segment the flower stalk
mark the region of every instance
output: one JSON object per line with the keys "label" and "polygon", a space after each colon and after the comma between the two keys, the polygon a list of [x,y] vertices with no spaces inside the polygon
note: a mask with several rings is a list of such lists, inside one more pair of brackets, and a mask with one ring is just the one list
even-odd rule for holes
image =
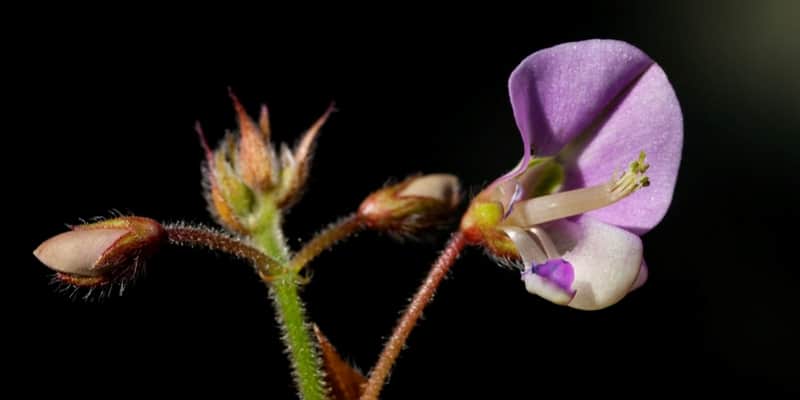
{"label": "flower stalk", "polygon": [[287,348],[292,365],[294,377],[302,399],[309,400],[319,400],[326,399],[326,392],[323,381],[322,366],[316,343],[310,334],[305,308],[298,292],[298,278],[295,272],[288,271],[272,281],[270,287],[271,295],[283,333],[282,338]]}
{"label": "flower stalk", "polygon": [[306,265],[323,252],[363,228],[363,225],[357,214],[350,214],[333,223],[320,232],[300,249],[293,257],[288,268],[298,274]]}
{"label": "flower stalk", "polygon": [[377,362],[370,375],[361,400],[377,400],[394,363],[403,348],[406,341],[426,307],[433,297],[436,290],[452,266],[467,243],[466,237],[460,232],[456,232],[433,265],[427,277],[419,288],[396,326],[392,335],[385,345],[383,350]]}
{"label": "flower stalk", "polygon": [[326,400],[326,392],[324,385],[321,359],[307,319],[305,307],[299,293],[299,277],[298,272],[290,268],[290,253],[281,229],[281,214],[277,211],[265,213],[253,238],[257,246],[266,254],[279,262],[281,266],[277,274],[269,276],[266,280],[270,289],[270,294],[282,332],[282,338],[292,365],[293,373],[301,398],[307,400]]}
{"label": "flower stalk", "polygon": [[[297,265],[289,262],[289,250],[285,243],[280,227],[280,214],[276,213],[266,213],[267,217],[260,222],[263,227],[254,238],[256,242],[255,247],[238,238],[206,228],[194,227],[177,224],[165,227],[170,243],[184,246],[201,247],[226,253],[251,261],[262,279],[269,284],[271,295],[283,333],[283,339],[288,351],[299,391],[303,399],[326,399],[321,370],[322,367],[315,340],[311,336],[304,306],[299,294],[299,280],[298,271],[289,265]],[[311,248],[321,251],[327,248],[319,244],[315,246],[305,246],[304,249]],[[354,225],[355,217],[340,221],[351,223],[340,224],[346,226]],[[307,249],[303,256],[308,262],[312,257]]]}
{"label": "flower stalk", "polygon": [[208,228],[188,226],[180,224],[166,225],[165,228],[169,242],[174,245],[197,247],[202,247],[210,250],[219,251],[247,260],[253,263],[260,275],[265,276],[269,276],[275,274],[280,270],[281,266],[275,259],[266,255],[265,253],[240,239],[231,236],[222,232],[218,232]]}

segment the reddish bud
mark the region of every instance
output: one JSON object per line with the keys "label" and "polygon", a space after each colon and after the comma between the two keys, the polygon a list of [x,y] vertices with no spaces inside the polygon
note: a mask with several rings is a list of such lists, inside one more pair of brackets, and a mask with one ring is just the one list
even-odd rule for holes
{"label": "reddish bud", "polygon": [[358,216],[369,228],[394,232],[411,234],[423,229],[438,225],[445,220],[458,205],[460,201],[460,186],[457,177],[447,174],[433,174],[429,175],[411,177],[400,183],[380,190],[370,195],[360,206]]}
{"label": "reddish bud", "polygon": [[162,226],[156,221],[141,217],[121,217],[90,224],[75,226],[70,231],[59,234],[45,241],[34,251],[34,255],[44,264],[64,277],[67,282],[82,286],[91,286],[113,281],[134,273],[141,262],[155,251],[165,240],[166,234]]}
{"label": "reddish bud", "polygon": [[[236,167],[241,176],[243,181],[255,190],[262,190],[269,189],[274,183],[273,159],[268,140],[268,132],[263,132],[255,122],[250,117],[236,96],[231,91],[230,95],[233,101],[239,122],[240,138],[238,145],[238,153],[236,159]],[[268,127],[268,116],[264,113],[259,124],[263,127]]]}

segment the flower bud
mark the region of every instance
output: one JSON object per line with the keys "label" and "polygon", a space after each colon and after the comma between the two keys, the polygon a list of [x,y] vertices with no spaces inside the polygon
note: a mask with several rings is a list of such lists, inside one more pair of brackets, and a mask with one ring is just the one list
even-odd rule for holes
{"label": "flower bud", "polygon": [[285,143],[280,146],[280,156],[270,141],[271,131],[267,108],[263,105],[257,122],[248,115],[244,107],[231,90],[230,95],[236,112],[239,129],[234,133],[228,133],[220,145],[212,151],[198,122],[196,127],[206,158],[204,170],[204,185],[209,208],[219,223],[230,231],[245,235],[263,229],[264,215],[271,215],[273,209],[281,210],[289,208],[300,198],[308,178],[314,145],[323,125],[333,110],[332,104],[303,136],[293,151]]}
{"label": "flower bud", "polygon": [[[230,90],[230,96],[234,104],[239,124],[239,131],[238,152],[235,158],[235,166],[243,181],[254,190],[258,191],[270,189],[275,183],[277,175],[273,165],[274,159],[274,152],[269,142],[269,132],[263,132],[259,126],[250,117],[234,93]],[[262,110],[261,124],[263,127],[268,118]]]}
{"label": "flower bud", "polygon": [[43,242],[33,253],[42,263],[58,273],[66,281],[79,285],[97,285],[115,281],[134,274],[143,260],[154,252],[166,238],[166,234],[162,226],[156,221],[141,217],[121,217],[93,223],[75,226],[70,231],[59,234]]}
{"label": "flower bud", "polygon": [[460,185],[457,177],[447,174],[433,174],[429,175],[411,177],[400,183],[380,190],[370,195],[361,205],[358,212],[359,217],[368,228],[409,234],[440,224],[458,205],[460,201]]}
{"label": "flower bud", "polygon": [[231,231],[242,233],[246,232],[242,218],[250,214],[254,200],[254,194],[250,189],[235,172],[230,160],[235,158],[235,148],[236,144],[232,134],[227,134],[223,143],[217,150],[212,151],[207,144],[199,123],[196,128],[206,153],[206,162],[207,166],[204,170],[204,185],[207,189],[205,194],[209,205],[209,209],[216,218],[219,223]]}

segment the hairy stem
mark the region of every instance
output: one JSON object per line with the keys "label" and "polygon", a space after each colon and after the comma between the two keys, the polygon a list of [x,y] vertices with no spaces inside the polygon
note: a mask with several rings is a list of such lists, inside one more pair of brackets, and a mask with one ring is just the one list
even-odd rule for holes
{"label": "hairy stem", "polygon": [[457,232],[451,239],[432,267],[427,277],[417,292],[396,326],[392,335],[386,344],[376,364],[371,373],[363,394],[360,400],[377,400],[392,367],[417,321],[421,316],[425,307],[431,300],[436,290],[466,244],[466,240],[461,232]]}
{"label": "hairy stem", "polygon": [[309,325],[306,321],[306,311],[298,291],[298,276],[296,272],[288,267],[290,255],[283,236],[280,225],[280,215],[276,210],[262,220],[261,229],[253,235],[254,241],[266,254],[280,262],[282,266],[278,274],[271,276],[269,280],[271,295],[283,333],[282,337],[292,365],[295,380],[302,399],[308,400],[322,400],[327,398],[324,385],[321,360],[318,354],[317,345],[311,334]]}
{"label": "hairy stem", "polygon": [[216,231],[210,228],[202,227],[185,226],[178,224],[164,226],[170,243],[181,246],[200,247],[216,251],[220,251],[252,262],[255,267],[262,276],[268,276],[276,273],[282,269],[281,264],[260,250],[241,240],[222,232]]}
{"label": "hairy stem", "polygon": [[346,216],[327,227],[308,242],[295,255],[289,263],[289,268],[294,271],[300,271],[306,265],[324,251],[330,248],[335,244],[359,230],[362,226],[361,222],[356,214],[351,214]]}
{"label": "hairy stem", "polygon": [[322,364],[319,356],[316,342],[311,338],[306,320],[306,311],[298,292],[297,278],[286,274],[273,281],[271,286],[272,290],[272,298],[278,312],[278,319],[283,329],[283,338],[293,365],[295,379],[302,398],[307,400],[326,399],[326,393],[324,387],[323,376],[321,372]]}
{"label": "hairy stem", "polygon": [[261,277],[269,283],[273,300],[284,335],[283,339],[288,349],[299,391],[303,399],[312,400],[321,400],[326,398],[321,371],[322,366],[313,340],[305,320],[305,309],[299,296],[296,272],[288,268],[289,252],[280,229],[279,215],[273,214],[264,221],[264,229],[253,235],[257,248],[239,239],[209,228],[185,226],[176,224],[165,226],[170,243],[177,245],[201,247],[230,254],[251,261]]}

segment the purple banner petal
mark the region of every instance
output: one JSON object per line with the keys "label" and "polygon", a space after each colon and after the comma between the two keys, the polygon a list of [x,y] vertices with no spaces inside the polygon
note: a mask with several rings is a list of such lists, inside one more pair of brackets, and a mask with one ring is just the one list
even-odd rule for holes
{"label": "purple banner petal", "polygon": [[606,107],[654,62],[638,49],[626,43],[613,40],[589,40],[580,42],[567,43],[538,51],[528,57],[513,71],[509,80],[509,89],[514,115],[524,142],[532,145],[536,156],[554,155],[586,129],[601,115]]}

